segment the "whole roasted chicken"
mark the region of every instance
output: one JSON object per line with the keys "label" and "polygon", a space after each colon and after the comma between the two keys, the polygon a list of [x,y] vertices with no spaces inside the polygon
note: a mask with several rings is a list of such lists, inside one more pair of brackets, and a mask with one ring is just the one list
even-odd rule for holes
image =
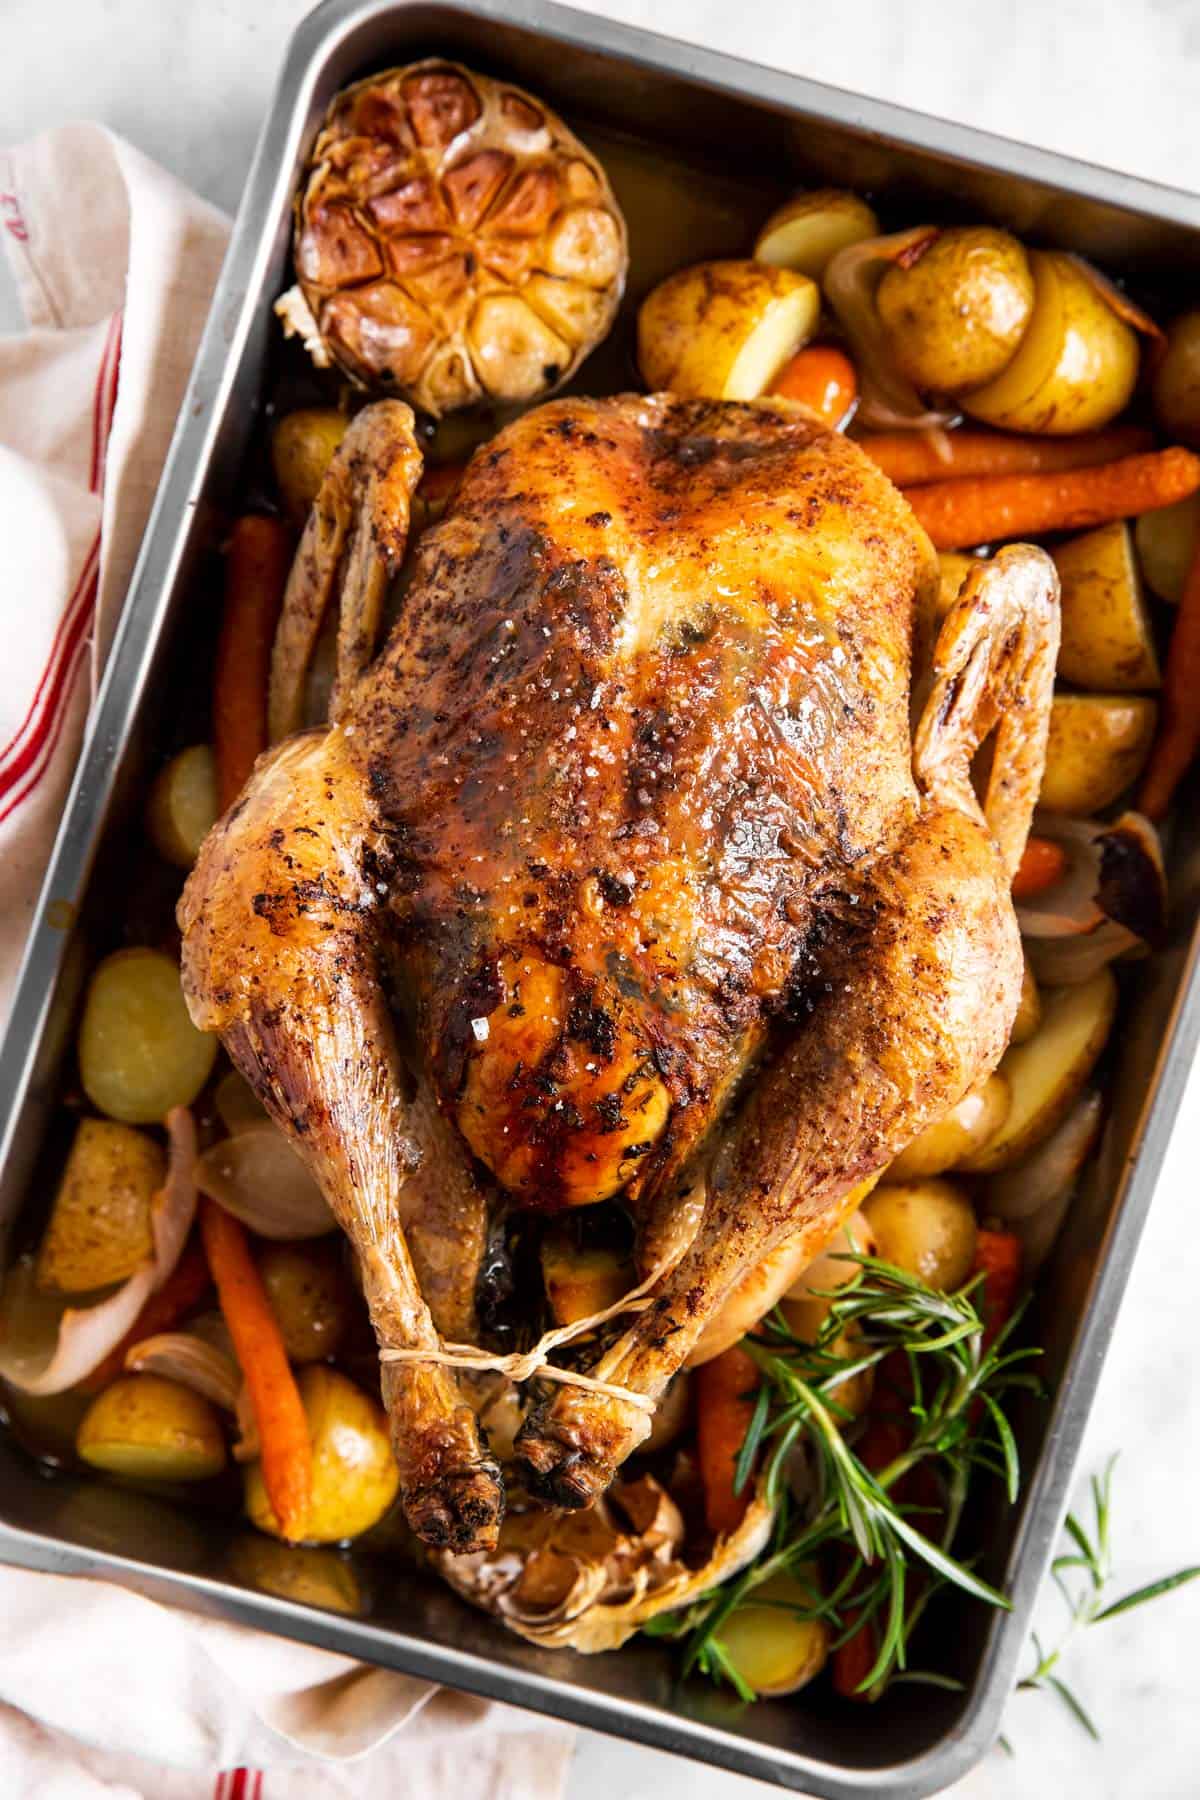
{"label": "whole roasted chicken", "polygon": [[[503,1483],[454,1369],[455,1347],[478,1336],[473,1294],[492,1208],[566,1209],[619,1196],[634,1220],[648,1297],[586,1372],[593,1385],[543,1384],[515,1442],[529,1486],[558,1507],[588,1505],[649,1431],[654,1404],[739,1284],[811,1258],[842,1221],[858,1186],[990,1072],[1005,1046],[1020,990],[1021,956],[1009,889],[1040,780],[1058,638],[1057,577],[1043,551],[1017,545],[974,570],[939,626],[937,560],[905,501],[857,447],[795,409],[634,396],[560,400],[524,415],[473,457],[446,518],[421,536],[386,649],[372,662],[390,577],[400,565],[420,463],[408,407],[385,401],[360,412],[328,474],[297,554],[276,649],[270,706],[277,744],[207,842],[181,901],[186,989],[194,1019],[214,1031],[313,1170],[354,1247],[375,1328],[408,1521],[427,1542],[458,1552],[492,1546],[503,1509]],[[297,732],[306,672],[324,617],[337,607],[338,667],[328,728]]]}

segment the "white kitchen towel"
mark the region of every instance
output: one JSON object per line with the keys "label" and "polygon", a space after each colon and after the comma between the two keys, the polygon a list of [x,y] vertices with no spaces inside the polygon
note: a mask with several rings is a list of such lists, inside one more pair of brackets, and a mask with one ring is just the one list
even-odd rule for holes
{"label": "white kitchen towel", "polygon": [[[0,218],[29,332],[0,341],[0,542],[4,543],[0,677],[0,1025],[5,1016],[24,939],[228,236],[225,219],[104,128],[78,123],[0,154]],[[353,1793],[357,1800],[553,1800],[563,1792],[570,1731],[323,1651],[182,1614],[102,1582],[0,1569],[0,1795],[5,1800],[128,1800],[320,1800]]]}

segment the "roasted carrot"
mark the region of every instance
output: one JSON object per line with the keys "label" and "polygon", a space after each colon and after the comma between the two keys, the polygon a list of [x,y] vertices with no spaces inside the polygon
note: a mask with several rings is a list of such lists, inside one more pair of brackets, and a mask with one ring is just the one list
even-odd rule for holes
{"label": "roasted carrot", "polygon": [[697,1451],[704,1494],[706,1520],[710,1530],[719,1535],[735,1530],[748,1508],[750,1492],[734,1492],[736,1466],[754,1410],[759,1373],[751,1356],[736,1344],[696,1370]]}
{"label": "roasted carrot", "polygon": [[858,440],[861,447],[898,486],[907,487],[959,478],[1059,472],[1103,464],[1147,451],[1153,447],[1153,433],[1140,427],[1128,426],[1061,439],[965,429],[934,434],[911,431],[867,433]]}
{"label": "roasted carrot", "polygon": [[1152,454],[1138,455],[1094,467],[1061,472],[948,480],[905,489],[914,512],[938,550],[961,549],[1010,538],[1061,530],[1081,529],[1173,504],[1200,489],[1200,458],[1183,448],[1172,448]]}
{"label": "roasted carrot", "polygon": [[288,1360],[278,1324],[252,1256],[244,1227],[205,1195],[200,1202],[200,1220],[203,1243],[221,1307],[247,1389],[259,1436],[264,1484],[283,1536],[293,1542],[303,1537],[310,1506],[312,1479],[311,1444],[304,1407]]}
{"label": "roasted carrot", "polygon": [[846,1614],[848,1636],[832,1650],[830,1658],[831,1681],[835,1692],[842,1698],[861,1702],[870,1698],[870,1690],[862,1690],[862,1685],[875,1663],[878,1651],[874,1619],[860,1619],[860,1609],[848,1608]]}
{"label": "roasted carrot", "polygon": [[283,521],[263,515],[245,515],[235,522],[228,541],[225,562],[223,615],[216,657],[213,691],[213,736],[220,806],[223,811],[237,798],[258,756],[267,746],[267,691],[272,645],[291,561],[293,540]]}
{"label": "roasted carrot", "polygon": [[841,424],[857,398],[858,386],[854,365],[846,354],[833,346],[816,345],[801,350],[786,363],[772,384],[769,393],[805,404],[829,425],[835,427]]}
{"label": "roasted carrot", "polygon": [[1022,1258],[1021,1240],[1014,1233],[981,1227],[978,1233],[972,1274],[984,1275],[978,1306],[984,1321],[984,1344],[989,1344],[1012,1314],[1020,1282]]}
{"label": "roasted carrot", "polygon": [[1060,880],[1067,867],[1067,855],[1059,844],[1049,839],[1034,835],[1029,837],[1011,884],[1012,897],[1016,900],[1028,899],[1043,893]]}
{"label": "roasted carrot", "polygon": [[1179,783],[1200,750],[1200,542],[1193,553],[1170,638],[1164,669],[1160,728],[1141,782],[1138,804],[1141,811],[1154,822],[1164,818]]}
{"label": "roasted carrot", "polygon": [[127,1334],[80,1385],[88,1392],[96,1391],[107,1385],[123,1372],[126,1353],[132,1346],[145,1338],[168,1330],[195,1307],[211,1285],[208,1266],[198,1245],[190,1245],[184,1252],[175,1268],[157,1292],[150,1296]]}

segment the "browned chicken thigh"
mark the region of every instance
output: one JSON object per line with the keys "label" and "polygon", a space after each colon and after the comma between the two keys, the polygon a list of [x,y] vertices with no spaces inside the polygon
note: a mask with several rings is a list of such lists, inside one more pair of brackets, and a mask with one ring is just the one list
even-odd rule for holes
{"label": "browned chicken thigh", "polygon": [[[275,672],[272,713],[288,725],[322,611],[340,585],[341,651],[331,727],[291,738],[261,760],[242,798],[210,836],[181,903],[186,988],[196,1021],[221,1033],[230,1053],[314,1169],[355,1248],[377,1333],[408,1519],[426,1540],[461,1551],[495,1541],[502,1487],[450,1365],[419,1356],[475,1328],[469,1282],[481,1254],[485,1192],[543,1211],[620,1197],[638,1223],[651,1300],[588,1372],[603,1388],[562,1385],[527,1417],[516,1446],[533,1484],[557,1505],[586,1505],[648,1432],[653,1404],[738,1281],[786,1242],[814,1254],[843,1218],[853,1190],[993,1068],[1008,1038],[1022,967],[1009,887],[1040,778],[1058,633],[1056,575],[1044,552],[1016,546],[973,573],[934,639],[937,560],[903,498],[853,444],[793,410],[628,396],[558,401],[527,414],[474,456],[447,518],[422,536],[387,649],[364,671],[385,580],[399,558],[417,463],[408,409],[386,401],[358,415],[318,500],[289,589]],[[983,805],[971,780],[977,749],[992,737]]]}

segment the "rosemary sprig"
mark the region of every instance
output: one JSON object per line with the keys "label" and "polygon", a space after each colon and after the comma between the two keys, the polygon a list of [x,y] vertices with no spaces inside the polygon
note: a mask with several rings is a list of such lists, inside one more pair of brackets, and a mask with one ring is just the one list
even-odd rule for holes
{"label": "rosemary sprig", "polygon": [[[735,1579],[681,1613],[656,1620],[654,1635],[686,1638],[683,1668],[733,1682],[745,1698],[745,1681],[734,1678],[720,1638],[723,1626],[763,1583],[783,1573],[795,1578],[817,1559],[837,1576],[830,1591],[796,1613],[827,1620],[835,1646],[871,1621],[878,1652],[860,1688],[873,1696],[906,1665],[908,1643],[920,1615],[937,1587],[948,1583],[993,1606],[1008,1606],[1006,1598],[950,1552],[974,1470],[993,1471],[1015,1499],[1019,1474],[1016,1445],[1001,1404],[1011,1389],[1037,1384],[1023,1366],[1036,1350],[1008,1348],[1015,1317],[988,1347],[974,1297],[977,1281],[954,1294],[940,1294],[893,1265],[869,1256],[852,1256],[859,1273],[831,1295],[829,1311],[814,1345],[794,1336],[778,1308],[747,1343],[763,1377],[734,1480],[743,1489],[760,1465],[765,1494],[777,1509],[772,1538],[764,1553]],[[881,1367],[907,1372],[895,1406],[905,1422],[904,1445],[880,1470],[869,1469],[854,1449],[852,1413],[843,1400],[848,1385],[867,1370]],[[921,1505],[911,1496],[917,1469],[937,1503]],[[796,1499],[792,1478],[802,1459],[809,1469],[804,1501]],[[848,1334],[856,1353],[844,1355]]]}
{"label": "rosemary sprig", "polygon": [[1036,1634],[1031,1637],[1036,1660],[1030,1673],[1018,1683],[1018,1691],[1052,1692],[1067,1708],[1078,1724],[1097,1742],[1101,1735],[1082,1702],[1057,1672],[1064,1652],[1080,1628],[1094,1625],[1157,1598],[1200,1576],[1200,1566],[1190,1566],[1157,1580],[1105,1604],[1103,1598],[1113,1576],[1110,1527],[1112,1476],[1117,1458],[1113,1456],[1101,1475],[1090,1478],[1094,1522],[1090,1531],[1071,1513],[1063,1526],[1074,1548],[1054,1559],[1051,1575],[1067,1608],[1068,1619],[1058,1643],[1047,1652]]}

